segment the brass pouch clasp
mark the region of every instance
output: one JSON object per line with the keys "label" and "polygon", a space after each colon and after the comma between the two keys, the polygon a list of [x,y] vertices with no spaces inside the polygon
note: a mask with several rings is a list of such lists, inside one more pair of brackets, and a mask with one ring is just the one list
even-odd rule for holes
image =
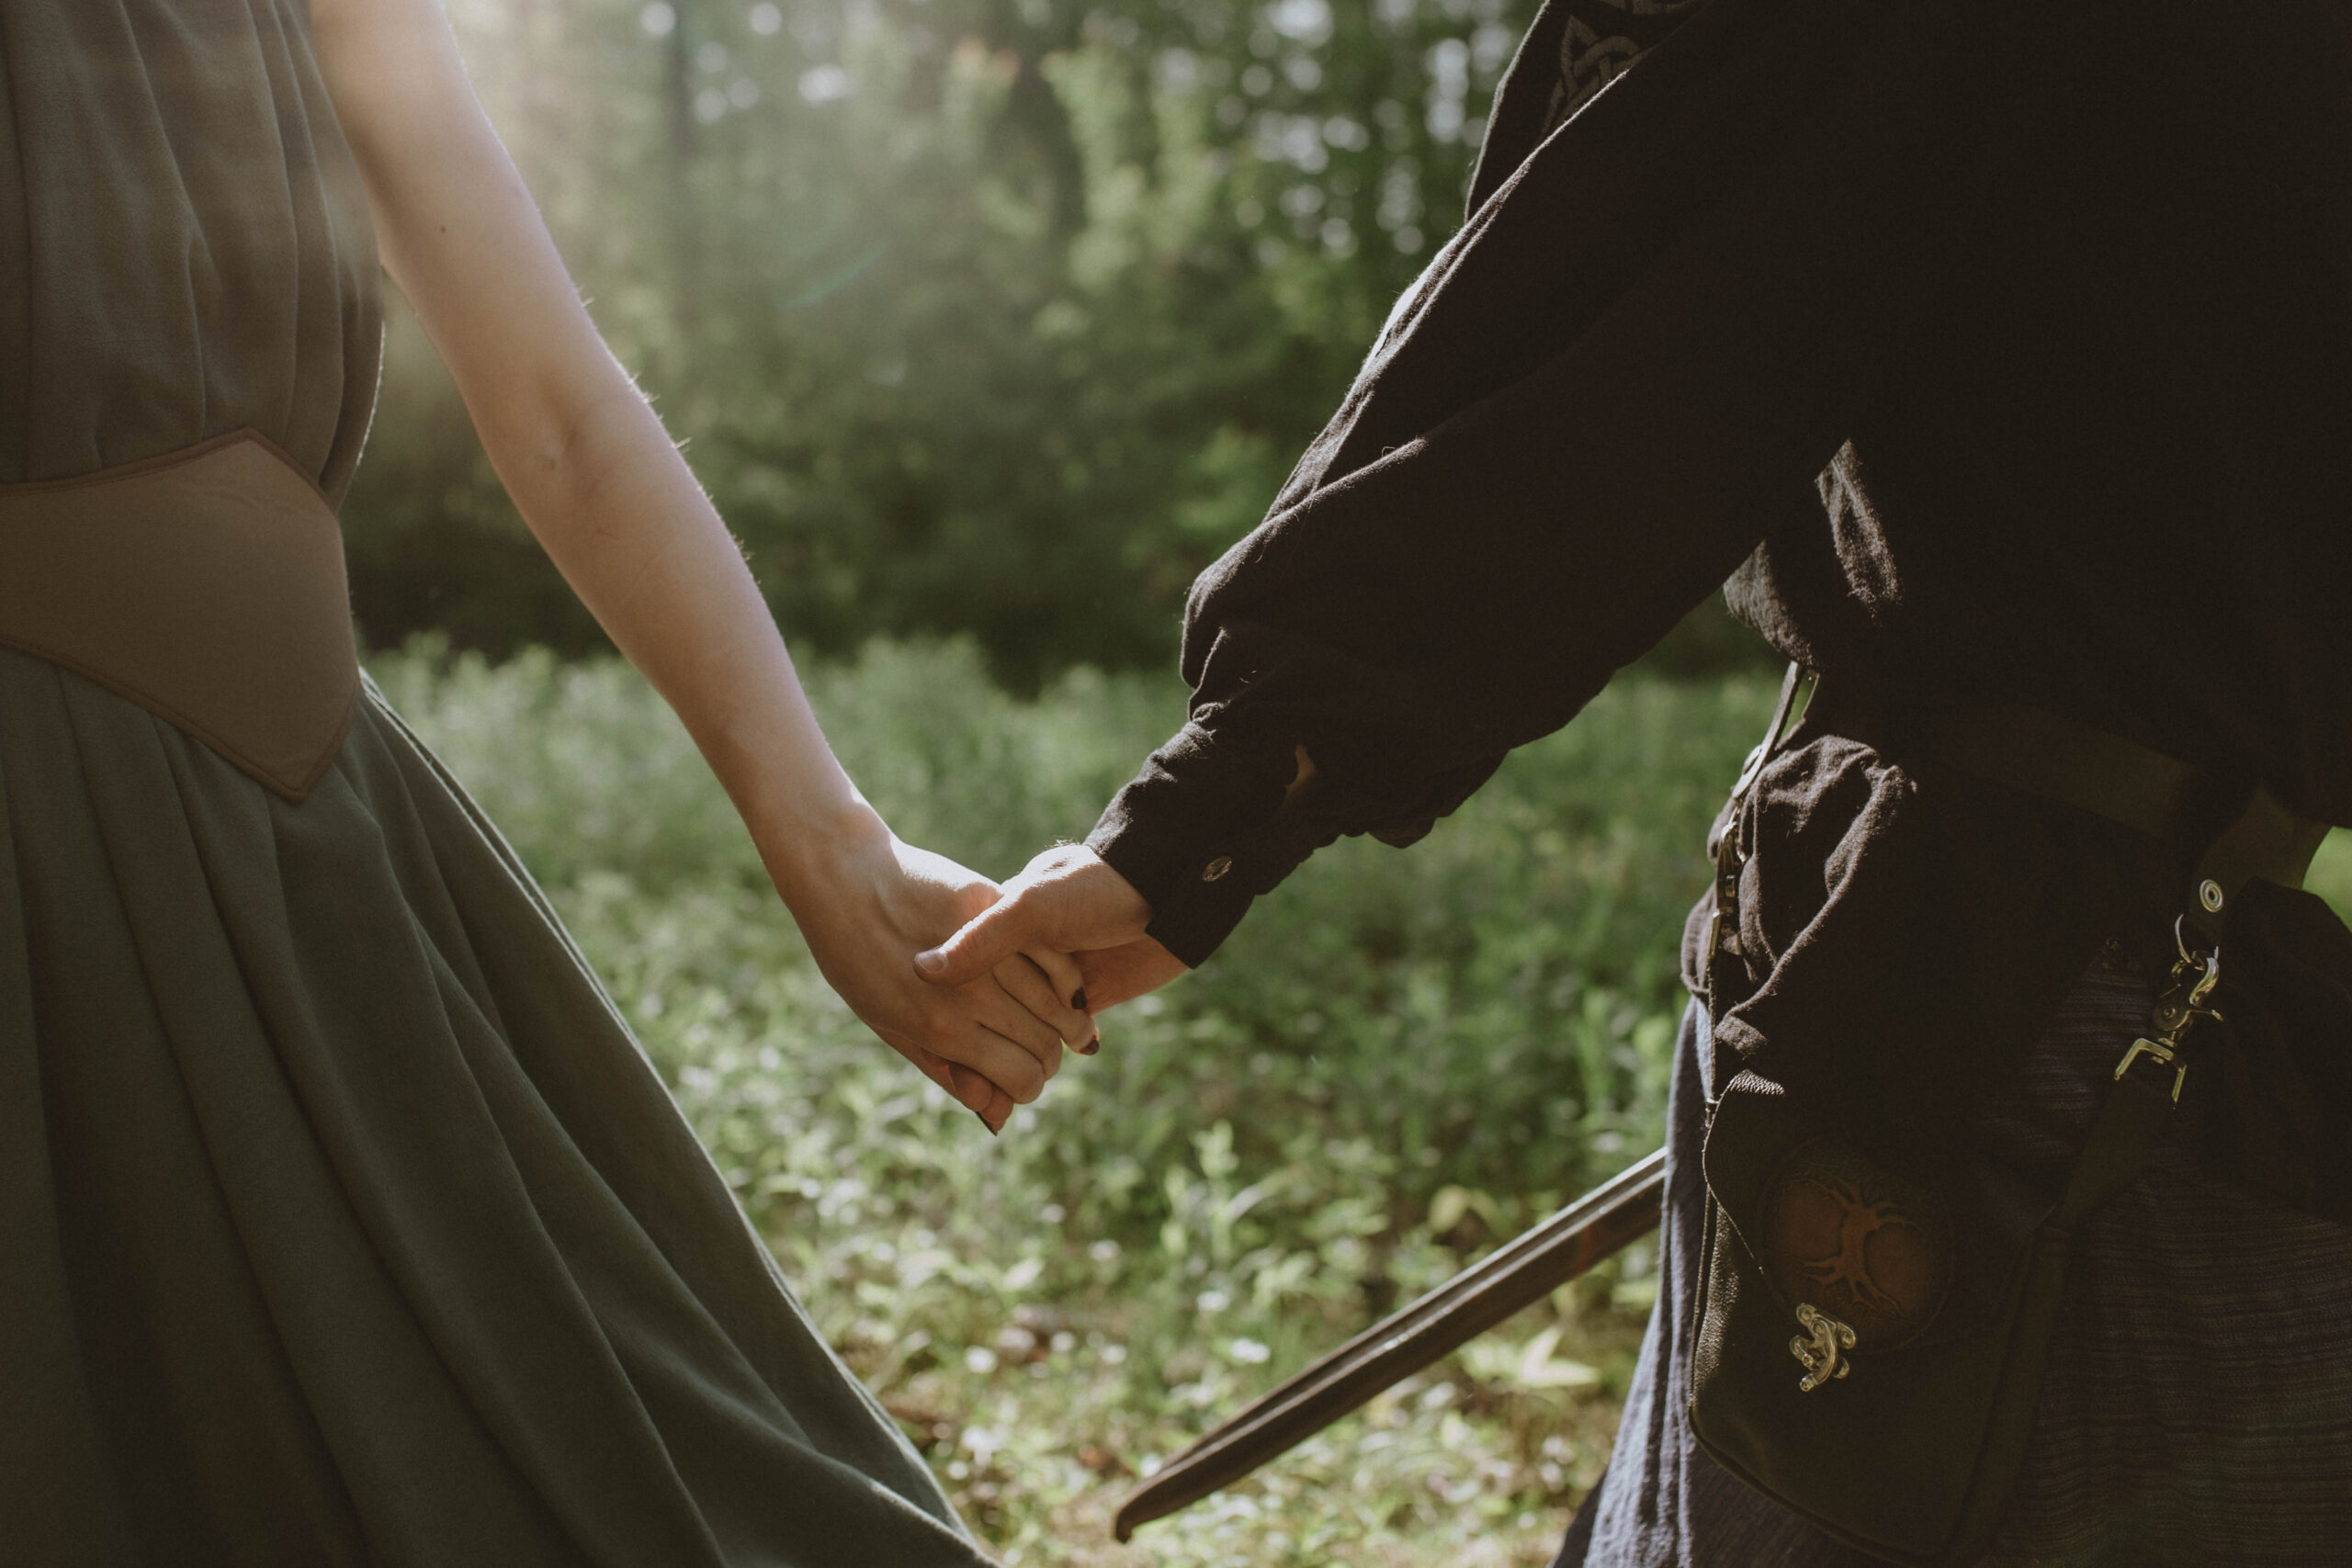
{"label": "brass pouch clasp", "polygon": [[1808,1393],[1828,1382],[1848,1377],[1852,1364],[1843,1354],[1857,1344],[1856,1330],[1807,1303],[1800,1303],[1794,1314],[1805,1333],[1792,1337],[1789,1348],[1805,1371],[1798,1387]]}

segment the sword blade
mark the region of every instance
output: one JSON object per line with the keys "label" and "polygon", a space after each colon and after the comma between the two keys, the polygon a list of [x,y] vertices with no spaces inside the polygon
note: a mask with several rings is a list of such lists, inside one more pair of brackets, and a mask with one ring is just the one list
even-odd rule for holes
{"label": "sword blade", "polygon": [[1115,1518],[1116,1538],[1124,1543],[1139,1525],[1164,1517],[1232,1483],[1552,1291],[1586,1272],[1658,1224],[1666,1159],[1662,1150],[1636,1163],[1480,1261],[1329,1354],[1201,1438],[1138,1486],[1123,1504]]}

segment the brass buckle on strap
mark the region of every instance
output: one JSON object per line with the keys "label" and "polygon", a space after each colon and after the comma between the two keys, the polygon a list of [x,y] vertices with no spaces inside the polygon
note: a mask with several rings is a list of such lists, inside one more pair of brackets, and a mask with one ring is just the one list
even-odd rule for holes
{"label": "brass buckle on strap", "polygon": [[2115,1070],[2114,1076],[2119,1081],[2126,1076],[2137,1059],[2144,1055],[2160,1065],[2176,1067],[2170,1099],[2177,1105],[2179,1100],[2187,1070],[2187,1063],[2177,1061],[2177,1053],[2173,1048],[2157,1041],[2143,1037],[2134,1041]]}
{"label": "brass buckle on strap", "polygon": [[2120,1082],[2143,1056],[2174,1069],[2171,1100],[2178,1104],[2188,1064],[2179,1059],[2182,1039],[2199,1018],[2223,1019],[2219,1010],[2207,1004],[2220,979],[2219,947],[2200,953],[2191,951],[2185,939],[2185,917],[2176,921],[2176,945],[2179,955],[2154,1008],[2154,1037],[2135,1039],[2118,1065],[2113,1076]]}
{"label": "brass buckle on strap", "polygon": [[1738,843],[1747,800],[1764,767],[1776,753],[1809,695],[1814,674],[1793,660],[1786,671],[1767,732],[1747,757],[1732,788],[1726,808],[1707,846],[1716,870],[1707,931],[1705,960],[1710,973],[1722,958],[1741,956],[1737,909],[1739,873],[1746,858]]}

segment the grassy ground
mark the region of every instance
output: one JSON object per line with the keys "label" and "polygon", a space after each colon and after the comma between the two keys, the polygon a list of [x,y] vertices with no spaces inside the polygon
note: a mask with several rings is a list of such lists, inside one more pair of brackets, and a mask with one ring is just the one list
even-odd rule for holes
{"label": "grassy ground", "polygon": [[[1672,938],[1702,878],[1695,843],[1770,695],[1762,686],[1622,685],[1572,731],[1525,751],[1463,813],[1410,852],[1343,843],[1265,901],[1203,972],[1107,1019],[1102,1055],[1073,1064],[997,1141],[869,1037],[822,986],[728,808],[669,716],[623,668],[528,658],[494,668],[420,649],[372,661],[390,697],[476,792],[537,872],[829,1336],[922,1445],[969,1519],[1009,1562],[1041,1564],[1540,1564],[1603,1461],[1652,1289],[1640,1251],[1520,1319],[1236,1488],[1114,1547],[1108,1519],[1132,1480],[1274,1382],[1656,1144],[1673,1014]],[[852,771],[903,834],[1003,875],[1046,840],[1080,833],[1138,758],[1181,718],[1181,692],[1164,679],[1073,677],[1029,705],[1002,696],[957,649],[876,648],[856,667],[816,671],[812,692]]]}
{"label": "grassy ground", "polygon": [[[1107,1020],[1102,1055],[1072,1065],[998,1142],[871,1038],[821,984],[726,805],[665,710],[620,666],[445,661],[429,647],[372,661],[389,694],[480,796],[541,877],[830,1338],[906,1426],[974,1526],[1009,1563],[1068,1565],[1540,1565],[1604,1461],[1654,1283],[1639,1248],[1223,1495],[1113,1546],[1108,1520],[1132,1480],[1291,1371],[1657,1143],[1674,1013],[1673,939],[1703,879],[1702,829],[1770,700],[1767,683],[1622,681],[1568,731],[1524,750],[1458,816],[1407,853],[1351,841],[1325,853],[1258,908],[1211,965]],[[960,649],[876,647],[854,667],[816,671],[811,690],[849,766],[902,834],[1001,876],[1052,838],[1080,835],[1130,767],[1181,716],[1181,693],[1166,680],[1076,675],[1029,705],[1005,698]],[[2338,836],[2314,880],[2341,905],[2352,897],[2352,846]]]}

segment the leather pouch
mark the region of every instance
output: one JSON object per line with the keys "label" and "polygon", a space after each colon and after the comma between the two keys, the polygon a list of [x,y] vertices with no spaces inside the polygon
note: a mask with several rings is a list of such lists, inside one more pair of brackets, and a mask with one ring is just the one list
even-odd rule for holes
{"label": "leather pouch", "polygon": [[[1862,1147],[1802,1109],[1818,1100],[1741,1069],[1722,1086],[1710,1111],[1704,1159],[1708,1195],[1696,1300],[1689,1421],[1700,1443],[1724,1467],[1846,1544],[1885,1561],[1925,1568],[1974,1562],[1996,1530],[2029,1441],[2074,1241],[2083,1222],[2138,1175],[2181,1093],[2184,1036],[2199,1019],[2215,1019],[2222,930],[2256,878],[2297,887],[2324,827],[2292,816],[2261,789],[2239,793],[2236,817],[2194,841],[2187,908],[2174,929],[2180,959],[2155,1001],[2150,1035],[2129,1047],[2072,1168],[2055,1184],[1951,1150],[1925,1164],[1906,1151]],[[2027,710],[1980,710],[1945,716],[1928,729],[1930,750],[1947,763],[2004,785],[2063,801],[2180,846],[2187,807],[2203,793],[2196,771],[2117,738]],[[1748,793],[1795,712],[1804,672],[1792,665],[1764,740],[1751,754],[1711,840],[1717,883],[1700,952],[1713,1017],[1745,978],[1738,903]]]}
{"label": "leather pouch", "polygon": [[[2138,1171],[2170,1106],[2168,1073],[2130,1072],[2111,1090],[2061,1196],[2043,1196],[2018,1176],[1987,1167],[1966,1172],[1955,1192],[1931,1190],[1837,1140],[1770,1126],[1784,1114],[1766,1098],[1727,1092],[1710,1124],[1710,1168],[1728,1143],[1777,1163],[1745,1228],[1711,1196],[1704,1226],[1689,1416],[1699,1441],[1719,1463],[1848,1545],[1888,1561],[1924,1567],[1973,1562],[1996,1529],[2027,1444],[2074,1236],[2081,1222]],[[1956,1239],[1947,1214],[1964,1212],[1968,1235]],[[1967,1260],[1961,1283],[1949,1279],[1955,1253]]]}

